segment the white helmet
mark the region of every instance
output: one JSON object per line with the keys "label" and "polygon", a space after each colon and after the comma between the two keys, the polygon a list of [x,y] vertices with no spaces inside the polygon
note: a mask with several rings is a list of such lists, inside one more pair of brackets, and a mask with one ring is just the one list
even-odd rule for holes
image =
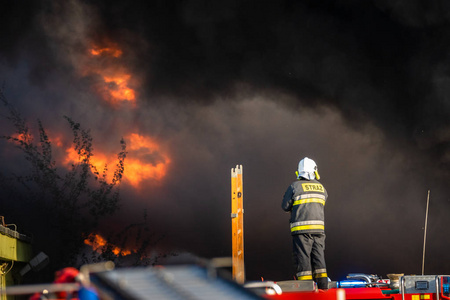
{"label": "white helmet", "polygon": [[302,177],[309,180],[316,179],[320,179],[320,177],[317,170],[317,166],[315,162],[311,159],[307,157],[305,157],[299,162],[298,166],[298,170],[296,173],[298,178]]}

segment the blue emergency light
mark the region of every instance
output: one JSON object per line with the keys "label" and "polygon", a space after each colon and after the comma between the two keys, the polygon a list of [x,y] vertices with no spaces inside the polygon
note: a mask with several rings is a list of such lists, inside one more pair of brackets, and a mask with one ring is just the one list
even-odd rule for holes
{"label": "blue emergency light", "polygon": [[366,287],[367,282],[366,281],[354,280],[345,280],[341,281],[338,281],[337,283],[337,287],[340,288],[357,288]]}

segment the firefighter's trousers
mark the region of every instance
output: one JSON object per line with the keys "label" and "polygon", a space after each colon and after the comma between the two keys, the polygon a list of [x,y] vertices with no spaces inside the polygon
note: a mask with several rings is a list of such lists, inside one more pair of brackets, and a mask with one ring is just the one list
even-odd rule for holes
{"label": "firefighter's trousers", "polygon": [[325,248],[325,234],[321,233],[322,234],[303,234],[293,235],[293,247],[294,259],[296,263],[297,271],[296,275],[298,280],[314,280],[317,284],[319,289],[328,289],[328,278],[326,268],[324,252]]}

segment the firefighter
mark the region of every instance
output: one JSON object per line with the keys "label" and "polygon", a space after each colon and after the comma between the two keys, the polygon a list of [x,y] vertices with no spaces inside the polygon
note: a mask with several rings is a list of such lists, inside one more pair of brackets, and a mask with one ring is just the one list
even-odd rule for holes
{"label": "firefighter", "polygon": [[312,159],[305,157],[298,163],[297,179],[287,189],[284,195],[282,203],[282,209],[291,214],[290,223],[290,228],[293,241],[293,249],[294,259],[296,263],[296,276],[297,280],[315,280],[319,289],[328,289],[328,278],[327,274],[324,254],[325,244],[324,219],[324,208],[327,197],[327,192],[323,185],[317,180],[320,179],[316,163]]}

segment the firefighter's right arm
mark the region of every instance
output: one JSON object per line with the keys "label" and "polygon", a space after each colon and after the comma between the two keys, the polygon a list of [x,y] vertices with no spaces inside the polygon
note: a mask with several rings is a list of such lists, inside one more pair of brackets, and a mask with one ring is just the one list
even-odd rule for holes
{"label": "firefighter's right arm", "polygon": [[284,195],[283,200],[281,206],[284,211],[289,212],[291,211],[293,202],[292,198],[294,194],[294,191],[291,184],[286,191]]}

